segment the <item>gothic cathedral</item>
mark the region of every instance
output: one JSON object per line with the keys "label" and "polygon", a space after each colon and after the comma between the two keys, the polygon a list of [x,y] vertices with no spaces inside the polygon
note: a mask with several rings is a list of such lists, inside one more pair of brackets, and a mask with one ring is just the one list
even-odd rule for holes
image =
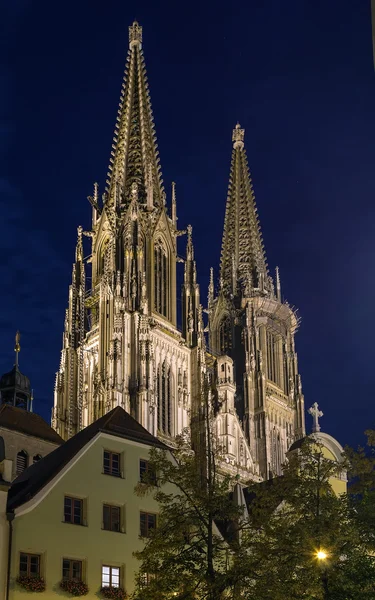
{"label": "gothic cathedral", "polygon": [[[293,309],[282,301],[278,271],[274,283],[268,272],[244,143],[244,131],[238,124],[233,132],[233,147],[221,255],[219,285],[216,291],[211,270],[207,310],[203,310],[200,299],[191,229],[178,230],[175,185],[168,203],[162,180],[142,45],[142,28],[135,22],[129,29],[129,48],[105,191],[100,199],[97,184],[89,200],[92,208],[91,227],[87,232],[78,227],[78,238],[65,319],[60,367],[56,377],[52,426],[66,440],[119,404],[149,431],[169,444],[199,413],[205,388],[215,401],[215,429],[223,454],[223,465],[245,480],[261,480],[280,474],[286,452],[293,442],[305,435],[304,402],[294,342],[298,319]],[[184,235],[187,239],[182,292],[182,331],[177,328],[176,287],[177,238]],[[83,236],[90,238],[91,250],[89,259],[83,257]]]}

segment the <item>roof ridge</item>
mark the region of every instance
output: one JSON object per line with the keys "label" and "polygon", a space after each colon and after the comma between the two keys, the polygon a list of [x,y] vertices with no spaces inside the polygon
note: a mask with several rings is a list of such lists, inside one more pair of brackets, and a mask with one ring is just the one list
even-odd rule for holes
{"label": "roof ridge", "polygon": [[[164,444],[148,431],[120,406],[116,407],[79,432],[39,461],[25,470],[13,483],[8,496],[8,509],[12,510],[30,499],[63,469],[66,464],[98,434],[105,433],[145,444],[162,448],[167,448]],[[120,418],[118,425],[114,422],[117,414]],[[112,431],[109,425],[114,421]]]}

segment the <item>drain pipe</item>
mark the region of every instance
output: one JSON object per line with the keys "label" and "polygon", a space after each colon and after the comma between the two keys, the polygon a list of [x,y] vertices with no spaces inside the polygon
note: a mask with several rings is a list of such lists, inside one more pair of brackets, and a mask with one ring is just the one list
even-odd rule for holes
{"label": "drain pipe", "polygon": [[13,529],[14,511],[6,512],[6,517],[8,521],[9,525],[8,549],[8,557],[7,572],[6,589],[6,593],[5,600],[9,600],[10,583],[11,565],[12,540],[13,534]]}

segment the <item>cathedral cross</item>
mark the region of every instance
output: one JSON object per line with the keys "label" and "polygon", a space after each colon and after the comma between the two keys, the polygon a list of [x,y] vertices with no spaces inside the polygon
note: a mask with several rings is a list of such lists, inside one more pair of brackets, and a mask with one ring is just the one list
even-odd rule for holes
{"label": "cathedral cross", "polygon": [[319,418],[323,416],[323,412],[319,410],[318,403],[316,402],[308,409],[308,413],[313,416],[313,424],[312,431],[313,433],[317,433],[320,431]]}

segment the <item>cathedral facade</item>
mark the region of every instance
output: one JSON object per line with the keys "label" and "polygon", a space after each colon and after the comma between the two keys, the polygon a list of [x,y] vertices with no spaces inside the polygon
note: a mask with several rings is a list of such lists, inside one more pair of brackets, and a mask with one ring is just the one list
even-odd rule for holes
{"label": "cathedral facade", "polygon": [[[199,412],[206,389],[215,408],[215,431],[222,450],[224,463],[243,478],[260,480],[279,474],[288,448],[305,434],[303,397],[294,342],[298,319],[293,309],[282,301],[278,271],[274,282],[268,272],[244,143],[244,131],[238,124],[233,132],[233,144],[218,286],[211,275],[207,308],[201,306],[191,227],[178,230],[175,185],[168,199],[162,181],[142,44],[142,28],[135,22],[129,29],[129,48],[105,192],[100,197],[97,184],[90,199],[92,213],[91,228],[85,232],[80,226],[65,319],[60,367],[56,377],[52,426],[66,440],[117,406],[121,406],[151,433],[171,445],[178,434],[192,423]],[[177,238],[186,236],[183,289],[178,291],[176,280]],[[182,295],[182,329],[177,328],[177,296]],[[92,245],[89,258],[84,258],[83,237]]]}

